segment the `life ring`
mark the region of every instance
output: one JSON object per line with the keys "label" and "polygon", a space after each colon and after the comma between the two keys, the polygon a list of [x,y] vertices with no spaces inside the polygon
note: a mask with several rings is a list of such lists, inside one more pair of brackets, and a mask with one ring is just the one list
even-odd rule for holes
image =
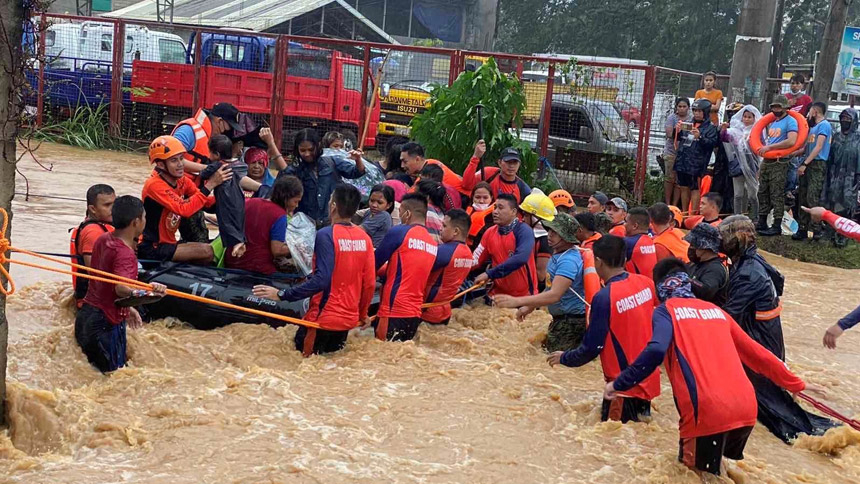
{"label": "life ring", "polygon": [[[806,119],[798,112],[789,110],[788,114],[795,119],[798,125],[798,134],[796,142],[791,148],[768,151],[763,157],[770,159],[785,157],[798,150],[806,144],[809,128]],[[754,125],[751,131],[749,141],[750,147],[753,153],[758,153],[759,149],[763,147],[762,133],[767,125],[776,120],[776,118],[773,113],[768,113],[758,120]]]}

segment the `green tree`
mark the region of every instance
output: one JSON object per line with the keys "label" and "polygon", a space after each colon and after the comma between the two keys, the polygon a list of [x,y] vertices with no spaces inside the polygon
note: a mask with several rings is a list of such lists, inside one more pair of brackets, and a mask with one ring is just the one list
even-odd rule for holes
{"label": "green tree", "polygon": [[[462,173],[472,155],[475,144],[479,137],[476,105],[483,105],[484,135],[488,148],[484,161],[496,161],[503,149],[512,146],[520,150],[523,160],[519,174],[530,182],[537,167],[537,155],[533,152],[529,143],[519,138],[519,129],[522,125],[521,114],[525,108],[526,100],[521,83],[513,76],[500,71],[494,59],[491,58],[474,72],[463,72],[450,87],[437,84],[433,86],[428,109],[414,118],[411,123],[413,137],[424,146],[429,156],[437,158],[457,172]],[[511,132],[510,127],[514,127],[517,134]]]}
{"label": "green tree", "polygon": [[[701,2],[697,0],[620,0],[613,2],[594,0],[500,0],[497,45],[503,51],[527,54],[545,52],[640,59],[656,65],[697,72],[712,70],[727,74],[730,70],[741,0]],[[782,49],[777,54],[781,63],[812,63],[819,47],[830,5],[829,0],[786,0],[782,34]],[[848,12],[848,25],[860,26],[860,2],[852,2]]]}

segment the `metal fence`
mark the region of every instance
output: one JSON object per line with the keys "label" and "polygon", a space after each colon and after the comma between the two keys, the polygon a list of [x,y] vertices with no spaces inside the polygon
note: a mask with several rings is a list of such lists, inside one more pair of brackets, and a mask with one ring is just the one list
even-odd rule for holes
{"label": "metal fence", "polygon": [[[145,141],[170,132],[178,122],[218,102],[231,102],[258,125],[271,127],[278,144],[291,149],[293,132],[308,127],[342,133],[349,143],[382,149],[392,136],[408,136],[410,118],[426,109],[432,83],[451,85],[464,70],[476,68],[493,56],[503,72],[514,73],[523,85],[527,102],[521,136],[530,142],[538,154],[546,158],[554,176],[565,189],[580,195],[598,188],[641,200],[648,174],[659,175],[655,150],[662,148],[662,128],[675,95],[693,96],[702,75],[663,69],[635,63],[573,62],[563,58],[530,56],[283,35],[117,19],[44,14],[33,18],[41,33],[24,40],[37,60],[28,76],[33,88],[26,98],[38,127],[77,115],[101,116],[113,137]],[[369,102],[376,92],[374,81],[382,71],[378,99]]]}

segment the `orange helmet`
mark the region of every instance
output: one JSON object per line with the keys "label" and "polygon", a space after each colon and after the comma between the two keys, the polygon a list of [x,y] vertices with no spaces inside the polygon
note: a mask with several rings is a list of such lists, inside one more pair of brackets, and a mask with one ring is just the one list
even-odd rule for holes
{"label": "orange helmet", "polygon": [[575,206],[574,202],[570,193],[565,190],[560,189],[556,190],[549,194],[549,198],[551,199],[555,207],[559,207],[559,206],[571,208]]}
{"label": "orange helmet", "polygon": [[187,151],[182,143],[176,138],[172,136],[160,136],[151,142],[148,152],[150,161],[152,163],[158,161],[164,161],[177,155],[186,153]]}
{"label": "orange helmet", "polygon": [[673,217],[676,223],[676,227],[682,227],[684,218],[682,213],[680,209],[673,205],[669,205],[669,208],[673,215]]}

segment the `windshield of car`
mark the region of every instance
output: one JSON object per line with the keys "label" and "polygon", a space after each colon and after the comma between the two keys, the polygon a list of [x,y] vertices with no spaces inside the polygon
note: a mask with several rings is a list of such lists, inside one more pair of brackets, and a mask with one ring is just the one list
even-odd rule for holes
{"label": "windshield of car", "polygon": [[590,103],[586,105],[597,123],[602,126],[607,139],[611,141],[630,141],[632,140],[627,123],[623,119],[615,108],[610,103]]}
{"label": "windshield of car", "polygon": [[[404,83],[409,86],[420,88],[433,83],[447,84],[450,67],[450,57],[436,54],[413,52],[396,52],[392,54],[384,66],[385,77],[384,82],[389,84]],[[384,57],[378,57],[372,60],[372,67],[378,70],[378,64],[384,62]]]}

